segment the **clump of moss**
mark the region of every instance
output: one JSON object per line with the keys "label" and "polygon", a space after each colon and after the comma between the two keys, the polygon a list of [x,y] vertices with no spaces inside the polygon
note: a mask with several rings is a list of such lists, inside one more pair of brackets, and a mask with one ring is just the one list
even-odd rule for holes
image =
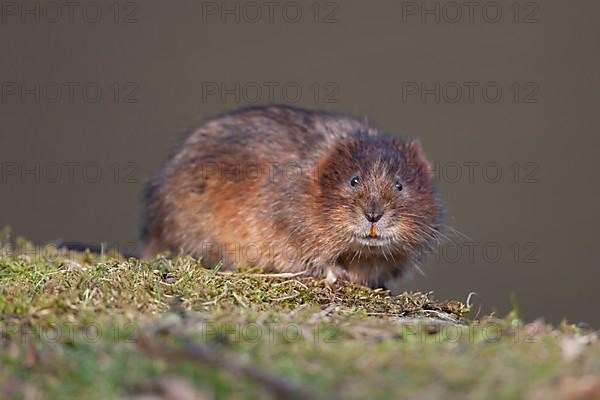
{"label": "clump of moss", "polygon": [[68,253],[51,247],[42,249],[20,240],[18,250],[3,244],[0,248],[0,398],[84,398],[97,399],[163,395],[184,390],[194,398],[334,398],[389,398],[390,393],[405,398],[544,398],[549,393],[600,394],[600,345],[594,334],[566,325],[556,329],[538,321],[526,326],[514,316],[506,319],[484,318],[474,321],[467,320],[468,308],[458,301],[436,301],[430,293],[405,293],[395,296],[384,290],[373,290],[349,284],[328,285],[321,281],[293,274],[265,274],[258,271],[221,272],[218,268],[210,270],[191,258],[159,258],[149,261],[124,259],[117,254]]}
{"label": "clump of moss", "polygon": [[212,308],[239,307],[256,310],[289,311],[300,306],[311,305],[323,307],[336,307],[338,312],[356,312],[379,317],[419,315],[429,311],[448,314],[456,318],[462,318],[467,310],[462,304],[455,302],[440,302],[433,300],[430,294],[420,293],[405,293],[395,296],[384,290],[373,290],[346,283],[337,283],[331,286],[319,280],[298,276],[290,277],[286,274],[228,273],[203,268],[198,261],[190,258],[180,258],[172,259],[160,258],[150,262],[132,259],[126,260],[82,254],[75,259],[66,260],[59,257],[51,259],[33,261],[28,255],[0,259],[0,294],[11,302],[0,303],[0,313],[22,315],[37,315],[44,310],[51,310],[53,315],[91,311],[155,313],[165,312],[175,298],[180,299],[183,309],[206,311]]}

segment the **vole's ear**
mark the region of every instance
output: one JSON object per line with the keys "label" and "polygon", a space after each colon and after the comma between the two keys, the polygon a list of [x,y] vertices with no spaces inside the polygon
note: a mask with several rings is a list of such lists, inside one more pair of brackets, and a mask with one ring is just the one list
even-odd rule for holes
{"label": "vole's ear", "polygon": [[421,173],[425,173],[427,175],[431,175],[433,171],[431,165],[427,159],[423,151],[421,143],[419,139],[415,139],[404,144],[404,151],[409,165],[414,173],[421,171]]}
{"label": "vole's ear", "polygon": [[409,148],[414,151],[420,153],[422,153],[422,145],[420,141],[420,139],[416,138],[405,144],[406,147]]}
{"label": "vole's ear", "polygon": [[337,182],[346,178],[339,172],[347,168],[348,164],[352,158],[352,147],[357,145],[353,142],[348,143],[338,143],[324,156],[320,158],[315,167],[315,171],[313,171],[313,175],[316,180],[321,183],[328,182]]}
{"label": "vole's ear", "polygon": [[421,160],[427,163],[427,160],[424,154],[421,143],[419,139],[414,139],[404,144],[404,149],[407,154],[407,156],[413,160]]}

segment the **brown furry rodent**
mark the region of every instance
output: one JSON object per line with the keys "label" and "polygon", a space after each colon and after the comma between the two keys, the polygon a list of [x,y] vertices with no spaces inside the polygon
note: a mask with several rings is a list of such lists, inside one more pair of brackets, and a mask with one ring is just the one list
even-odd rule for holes
{"label": "brown furry rodent", "polygon": [[386,135],[364,122],[344,116],[283,106],[267,106],[240,110],[209,120],[191,134],[177,153],[147,187],[143,234],[146,245],[143,256],[147,258],[164,251],[201,258],[203,265],[209,268],[220,262],[229,270],[239,265],[281,272],[305,271],[311,276],[345,280],[372,287],[381,287],[388,279],[398,277],[440,233],[442,207],[435,194],[431,169],[417,142],[407,143],[396,137]]}

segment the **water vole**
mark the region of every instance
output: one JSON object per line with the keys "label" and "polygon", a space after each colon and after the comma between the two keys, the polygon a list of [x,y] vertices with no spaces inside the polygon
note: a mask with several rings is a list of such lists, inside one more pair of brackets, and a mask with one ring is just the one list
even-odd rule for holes
{"label": "water vole", "polygon": [[346,280],[372,287],[382,287],[387,280],[399,276],[430,243],[440,236],[442,207],[434,188],[432,171],[417,142],[407,142],[384,133],[360,120],[340,115],[282,106],[266,106],[237,111],[209,120],[189,135],[179,150],[148,185],[144,215],[143,237],[145,242],[144,258],[164,251],[201,258],[203,265],[209,268],[220,262],[227,268],[260,266],[272,271],[285,272],[305,271],[312,276]]}

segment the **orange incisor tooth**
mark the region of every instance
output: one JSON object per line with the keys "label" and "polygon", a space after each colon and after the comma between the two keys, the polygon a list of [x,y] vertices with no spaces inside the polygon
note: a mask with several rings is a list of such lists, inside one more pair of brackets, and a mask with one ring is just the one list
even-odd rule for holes
{"label": "orange incisor tooth", "polygon": [[371,225],[370,232],[370,237],[376,237],[377,235],[377,231],[374,225]]}

